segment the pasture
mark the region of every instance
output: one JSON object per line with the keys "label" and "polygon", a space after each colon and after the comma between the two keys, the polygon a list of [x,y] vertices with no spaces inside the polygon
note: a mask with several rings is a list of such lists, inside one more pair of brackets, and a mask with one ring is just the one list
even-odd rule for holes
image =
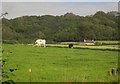
{"label": "pasture", "polygon": [[[51,46],[44,48],[37,47],[33,47],[29,45],[13,44],[3,44],[3,54],[2,58],[5,62],[3,68],[4,73],[3,74],[3,81],[8,80],[12,80],[16,82],[117,82],[118,80],[118,74],[110,75],[109,72],[112,68],[118,68],[118,51],[100,50],[81,49],[79,48],[67,48],[63,47],[63,48]],[[29,69],[31,69],[31,73],[30,74]],[[9,70],[13,69],[13,71],[12,72]]]}

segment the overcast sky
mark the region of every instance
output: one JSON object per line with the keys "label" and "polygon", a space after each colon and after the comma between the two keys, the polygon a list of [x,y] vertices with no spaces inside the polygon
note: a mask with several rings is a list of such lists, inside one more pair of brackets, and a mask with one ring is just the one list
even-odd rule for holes
{"label": "overcast sky", "polygon": [[[69,0],[70,2],[35,2],[38,0],[34,0],[34,3],[33,1],[32,3],[33,0],[28,0],[30,1],[32,2],[28,2],[27,1],[27,0],[23,0],[26,1],[26,2],[18,2],[18,0],[4,0],[4,2],[2,2],[2,12],[5,13],[3,12],[8,12],[7,18],[12,18],[28,15],[62,15],[68,12],[71,12],[77,15],[84,16],[93,14],[97,11],[102,11],[106,12],[113,11],[118,11],[118,3],[117,1],[119,0],[115,0],[116,1],[115,2],[111,2],[112,1],[114,1],[114,0],[101,0],[101,1],[105,1],[107,2],[87,2],[89,0],[84,0],[84,2],[71,2],[72,1],[74,0]],[[110,1],[109,3],[106,1]],[[45,0],[48,1],[50,0]],[[51,0],[54,1],[56,0]],[[94,1],[96,0],[91,0]],[[1,6],[1,2],[0,4]],[[76,1],[78,0],[75,0]],[[100,1],[100,0],[98,0],[99,1]]]}
{"label": "overcast sky", "polygon": [[5,2],[118,2],[120,0],[0,0],[0,1]]}

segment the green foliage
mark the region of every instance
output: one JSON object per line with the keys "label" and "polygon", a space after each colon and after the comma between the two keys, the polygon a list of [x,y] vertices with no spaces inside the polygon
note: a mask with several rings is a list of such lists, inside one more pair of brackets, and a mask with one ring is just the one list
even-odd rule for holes
{"label": "green foliage", "polygon": [[13,40],[3,40],[3,43],[6,44],[18,44],[20,42]]}
{"label": "green foliage", "polygon": [[[52,42],[67,41],[83,41],[84,39],[105,40],[118,40],[118,22],[119,18],[120,17],[116,16],[117,12],[112,12],[104,13],[103,11],[99,11],[94,14],[96,15],[86,16],[84,17],[76,15],[72,13],[66,13],[65,15],[57,16],[48,15],[38,16],[24,16],[8,20],[8,19],[3,18],[2,20],[2,24],[3,30],[2,29],[3,35],[3,40],[16,40],[23,43],[33,43],[33,40],[40,38],[42,38],[46,39],[48,43]],[[29,42],[26,42],[26,40],[29,40]]]}
{"label": "green foliage", "polygon": [[95,45],[99,46],[102,45],[102,42],[95,42]]}

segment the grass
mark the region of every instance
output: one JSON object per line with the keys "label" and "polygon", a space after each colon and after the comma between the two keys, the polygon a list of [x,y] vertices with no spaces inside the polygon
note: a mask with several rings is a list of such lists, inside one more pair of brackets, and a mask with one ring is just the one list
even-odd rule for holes
{"label": "grass", "polygon": [[93,49],[98,50],[96,49],[103,50],[108,50],[119,51],[120,49],[118,46],[119,45],[110,45],[98,46],[77,46],[76,44],[75,48],[80,48],[87,49],[85,48],[89,49]]}
{"label": "grass", "polygon": [[[3,56],[3,60],[5,60],[6,61],[3,67],[3,69],[5,73],[8,77],[3,76],[3,81],[8,80],[12,80],[16,82],[60,82],[117,82],[118,80],[118,75],[114,75],[112,76],[108,75],[108,71],[112,68],[117,68],[118,62],[118,52],[116,51],[103,51],[99,50],[79,49],[72,49],[66,48],[52,47],[48,47],[44,48],[34,47],[27,45],[14,44],[14,45],[7,44],[3,44],[3,51],[4,49]],[[9,68],[10,69],[17,69],[16,71],[10,72]],[[31,67],[32,71],[30,74],[29,70]],[[31,81],[30,79],[31,76]]]}

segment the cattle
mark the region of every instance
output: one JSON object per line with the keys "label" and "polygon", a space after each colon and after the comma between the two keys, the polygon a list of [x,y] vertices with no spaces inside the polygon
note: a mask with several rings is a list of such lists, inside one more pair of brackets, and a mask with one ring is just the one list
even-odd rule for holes
{"label": "cattle", "polygon": [[38,39],[35,41],[35,45],[33,46],[43,47],[41,46],[46,47],[46,40],[44,39]]}
{"label": "cattle", "polygon": [[69,46],[69,48],[73,48],[73,44],[69,44],[68,48]]}

